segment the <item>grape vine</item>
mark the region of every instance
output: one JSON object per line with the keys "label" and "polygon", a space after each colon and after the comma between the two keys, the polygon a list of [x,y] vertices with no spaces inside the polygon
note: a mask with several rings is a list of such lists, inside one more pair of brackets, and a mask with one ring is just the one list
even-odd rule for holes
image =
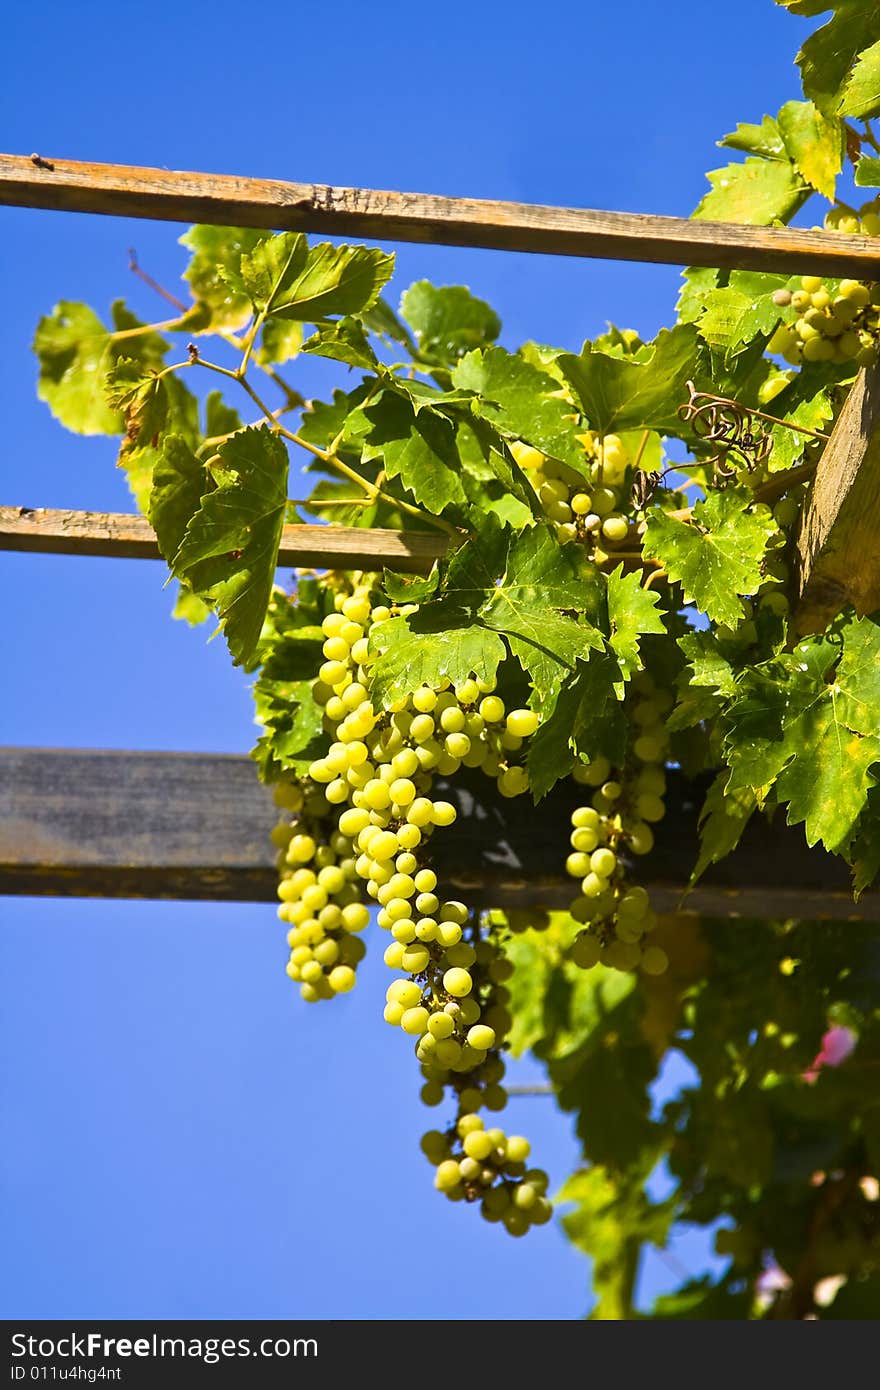
{"label": "grape vine", "polygon": [[[176,614],[196,623],[215,613],[234,662],[253,674],[259,740],[253,756],[278,805],[278,914],[287,931],[287,974],[306,1003],[324,1004],[352,990],[374,926],[390,972],[383,1019],[411,1040],[426,1106],[449,1111],[421,1140],[439,1192],[519,1237],[552,1219],[548,1174],[530,1164],[529,1140],[491,1123],[507,1104],[506,1059],[535,1051],[563,1108],[575,1112],[585,1163],[560,1190],[567,1233],[593,1257],[599,1317],[631,1317],[638,1251],[665,1241],[672,1221],[728,1222],[718,1239],[729,1266],[715,1281],[689,1281],[654,1317],[855,1316],[880,1291],[880,1114],[864,1080],[880,1052],[880,979],[874,929],[798,923],[699,923],[658,913],[645,882],[673,766],[707,783],[695,877],[736,848],[749,821],[776,813],[851,866],[857,898],[880,873],[880,620],[843,606],[822,633],[800,631],[792,562],[820,457],[859,371],[874,368],[880,339],[880,287],[848,278],[686,270],[675,323],[650,341],[613,326],[575,352],[536,343],[502,347],[496,313],[463,286],[411,285],[395,311],[383,296],[394,258],[367,247],[311,244],[300,234],[195,226],[185,236],[189,299],[174,319],[143,323],[119,303],[108,326],[86,305],[63,302],[36,329],[40,395],[68,429],[121,436],[119,461],[179,586]],[[713,172],[696,218],[768,224],[790,222],[810,200],[825,200],[825,229],[880,237],[880,193],[855,211],[856,188],[880,188],[880,146],[869,122],[880,110],[880,18],[868,0],[855,0],[808,39],[800,55],[805,97],[720,142],[747,157]],[[452,889],[444,833],[460,815],[456,787],[481,782],[487,805],[567,803],[556,874],[571,880],[570,905],[510,909]],[[289,585],[275,579],[282,528],[290,520],[436,534],[448,548],[428,573],[300,571]],[[675,1049],[690,1058],[701,1082],[653,1116],[649,1090],[662,1058]],[[329,400],[308,399],[289,373],[318,356],[351,373]],[[645,1183],[662,1160],[678,1185],[667,1202],[650,1200]],[[853,1042],[840,1061],[821,1042],[831,1023]],[[815,14],[814,0],[779,0],[795,13]],[[783,1272],[768,1294],[771,1259]]]}

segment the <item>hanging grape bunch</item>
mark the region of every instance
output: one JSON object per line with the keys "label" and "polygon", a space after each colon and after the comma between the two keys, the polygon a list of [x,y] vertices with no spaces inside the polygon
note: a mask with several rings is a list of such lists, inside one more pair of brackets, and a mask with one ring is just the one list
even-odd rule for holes
{"label": "hanging grape bunch", "polygon": [[[778,327],[768,345],[768,351],[780,354],[789,364],[837,362],[865,366],[874,359],[880,334],[880,284],[868,284],[852,279],[834,280],[806,274],[796,290],[780,289],[774,293],[774,303],[793,312],[793,318]],[[875,200],[864,205],[859,212],[843,207],[833,207],[824,219],[824,230],[880,237],[880,204]]]}

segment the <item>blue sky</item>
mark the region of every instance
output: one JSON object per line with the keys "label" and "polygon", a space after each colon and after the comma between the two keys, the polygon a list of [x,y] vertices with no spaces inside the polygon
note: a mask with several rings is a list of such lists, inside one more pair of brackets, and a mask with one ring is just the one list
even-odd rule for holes
{"label": "blue sky", "polygon": [[[587,1305],[587,1266],[552,1226],[519,1243],[436,1195],[417,1140],[427,1126],[410,1049],[380,1020],[385,970],[374,951],[354,992],[328,1010],[301,1006],[284,973],[284,938],[271,906],[0,899],[0,952],[4,983],[0,1094],[4,1125],[0,1317],[577,1318]],[[0,143],[11,152],[686,216],[704,191],[703,170],[725,161],[713,140],[800,93],[792,58],[806,27],[766,0],[714,8],[701,0],[560,1],[550,9],[514,0],[437,6],[292,3],[259,9],[233,4],[18,3],[5,12],[6,68],[0,94]],[[25,745],[246,751],[253,734],[247,680],[231,668],[223,645],[172,621],[158,563],[0,554],[6,663],[0,690],[0,743]],[[85,299],[101,312],[120,294],[144,317],[164,318],[163,305],[126,272],[129,245],[152,275],[174,288],[186,260],[173,225],[0,208],[4,310],[2,503],[128,510],[113,441],[67,436],[37,400],[30,342],[37,319],[60,298]],[[677,270],[412,245],[399,248],[395,293],[417,278],[467,284],[499,310],[508,346],[530,337],[575,348],[611,319],[649,335],[672,317]],[[535,1155],[560,1180],[577,1155],[568,1123],[546,1099],[511,1100],[508,1127],[531,1135]],[[306,394],[321,392],[339,373],[315,362],[292,372]],[[642,1296],[675,1282],[667,1266],[648,1255]],[[684,1265],[697,1268],[703,1245],[685,1236],[675,1248]]]}

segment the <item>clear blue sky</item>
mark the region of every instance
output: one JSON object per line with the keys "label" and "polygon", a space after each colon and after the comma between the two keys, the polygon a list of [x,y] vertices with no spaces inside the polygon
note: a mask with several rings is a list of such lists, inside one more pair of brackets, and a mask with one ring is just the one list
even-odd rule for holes
{"label": "clear blue sky", "polygon": [[[284,973],[284,940],[272,907],[0,899],[2,974],[3,1254],[0,1317],[577,1318],[586,1306],[586,1265],[552,1226],[518,1242],[437,1196],[417,1144],[425,1122],[411,1052],[380,1019],[385,970],[374,951],[355,992],[327,1010],[302,1006]],[[561,1],[550,8],[513,0],[435,6],[296,3],[264,7],[157,0],[151,6],[13,2],[6,11],[0,143],[9,152],[685,215],[704,192],[703,171],[724,159],[713,140],[799,93],[792,58],[805,27],[765,0],[713,7],[702,0]],[[170,620],[161,567],[144,562],[0,555],[5,617],[0,743],[28,745],[245,751],[253,738],[249,693],[221,644]],[[0,208],[4,301],[2,503],[124,510],[130,505],[111,442],[67,436],[37,400],[30,342],[36,320],[60,298],[85,299],[102,312],[120,294],[144,317],[163,317],[162,305],[125,270],[130,244],[153,275],[174,286],[185,262],[172,225]],[[677,270],[441,248],[400,247],[395,291],[420,277],[469,285],[501,312],[508,346],[530,337],[576,348],[610,319],[650,334],[672,317]],[[547,1100],[512,1100],[509,1125],[532,1135],[535,1153],[560,1180],[576,1156],[568,1121]],[[649,1255],[642,1295],[674,1282],[668,1268]],[[316,363],[296,371],[306,393],[320,391],[331,374]],[[675,1249],[692,1268],[700,1262],[701,1243],[684,1237]],[[478,1294],[463,1274],[479,1266]]]}

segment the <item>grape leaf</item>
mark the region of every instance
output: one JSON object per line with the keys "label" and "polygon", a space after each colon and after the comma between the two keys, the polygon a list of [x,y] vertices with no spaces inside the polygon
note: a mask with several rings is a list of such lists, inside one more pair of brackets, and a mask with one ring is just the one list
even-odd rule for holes
{"label": "grape leaf", "polygon": [[404,347],[411,357],[415,357],[417,353],[416,346],[406,327],[397,316],[385,299],[380,296],[372,306],[361,314],[362,321],[367,329],[388,344],[397,344]]}
{"label": "grape leaf", "polygon": [[711,189],[702,199],[693,213],[694,218],[712,221],[742,223],[752,225],[767,225],[775,221],[787,222],[804,202],[809,190],[790,163],[774,159],[747,158],[743,163],[732,164],[707,174]]}
{"label": "grape leaf", "polygon": [[393,272],[394,257],[375,248],[338,246],[322,243],[310,248],[304,234],[291,232],[266,237],[241,256],[241,280],[255,307],[269,316],[316,323],[332,315],[354,314],[369,308]]}
{"label": "grape leaf", "polygon": [[302,344],[301,351],[334,359],[369,372],[374,372],[378,365],[378,361],[369,344],[366,334],[356,318],[346,317],[329,325],[323,326]]}
{"label": "grape leaf", "polygon": [[364,443],[363,456],[365,461],[380,460],[388,477],[398,478],[418,503],[437,515],[450,505],[466,506],[467,498],[461,479],[461,465],[457,453],[454,428],[446,418],[427,407],[416,413],[402,395],[386,390],[365,412],[370,427]]}
{"label": "grape leaf", "polygon": [[735,696],[738,689],[732,664],[723,653],[722,645],[712,631],[705,630],[686,634],[678,639],[678,644],[688,661],[690,667],[685,676],[688,685],[692,685],[711,688],[726,696]]}
{"label": "grape leaf", "polygon": [[187,580],[193,590],[216,607],[235,664],[247,664],[254,654],[269,601],[286,510],[288,463],[287,452],[278,437],[264,428],[249,428],[219,446],[218,453],[223,474],[217,488],[205,496],[189,523],[173,563],[174,574]]}
{"label": "grape leaf", "polygon": [[836,179],[843,167],[845,152],[845,134],[843,121],[836,117],[826,117],[810,102],[790,101],[782,107],[777,118],[789,158],[810,185],[831,201],[835,199]]}
{"label": "grape leaf", "polygon": [[458,362],[452,373],[452,383],[456,387],[477,393],[474,409],[492,423],[506,438],[523,440],[547,454],[568,464],[583,476],[587,476],[584,452],[576,437],[577,427],[572,418],[572,407],[558,397],[559,383],[553,377],[533,366],[517,355],[508,353],[500,347],[471,351]]}
{"label": "grape leaf", "polygon": [[472,295],[468,288],[461,286],[435,286],[425,279],[411,285],[401,298],[400,313],[414,330],[421,356],[450,366],[467,352],[494,343],[501,330],[500,320],[488,304]]}
{"label": "grape leaf", "polygon": [[256,360],[262,365],[275,364],[280,365],[296,357],[303,348],[303,323],[293,320],[286,320],[272,317],[266,320],[263,325],[260,337],[260,344],[255,353]]}
{"label": "grape leaf", "polygon": [[[797,14],[817,14],[829,9],[834,11],[832,19],[806,40],[798,56],[805,93],[826,116],[868,114],[847,109],[845,95],[851,70],[858,70],[858,57],[880,40],[880,14],[873,0],[827,0],[827,3],[807,7],[789,3],[787,7]],[[856,100],[862,97],[862,79],[857,84]]]}
{"label": "grape leaf", "polygon": [[789,284],[785,277],[749,272],[732,272],[727,286],[710,290],[705,296],[703,312],[697,323],[701,337],[712,347],[730,353],[759,336],[771,334],[782,316],[782,308],[773,301],[773,293]]}
{"label": "grape leaf", "polygon": [[165,379],[161,378],[155,370],[129,358],[119,358],[107,372],[105,389],[107,401],[112,410],[123,414],[127,439],[134,445],[152,442],[165,424],[168,413],[168,398]]}
{"label": "grape leaf", "polygon": [[838,650],[824,638],[805,643],[744,675],[739,696],[730,708],[725,746],[731,769],[728,791],[748,786],[761,793],[775,783],[777,799],[788,802],[788,820],[791,825],[803,821],[809,845],[819,840],[832,852],[844,852],[852,839],[873,783],[871,768],[880,758],[880,673],[880,627],[869,619],[852,621],[844,633],[843,652],[832,680],[828,674]]}
{"label": "grape leaf", "polygon": [[231,434],[243,427],[239,412],[226,404],[220,391],[211,391],[205,399],[205,436],[212,439]]}
{"label": "grape leaf", "polygon": [[172,612],[173,619],[185,621],[190,627],[200,626],[210,617],[211,609],[183,583],[178,583],[178,592]]}
{"label": "grape leaf", "polygon": [[160,367],[169,346],[157,333],[149,332],[119,339],[112,333],[142,326],[120,301],[113,304],[111,312],[113,330],[108,329],[88,305],[63,300],[38,323],[32,346],[40,365],[38,397],[47,403],[53,415],[70,431],[85,435],[124,433],[125,423],[122,414],[107,402],[104,389],[107,374],[119,357],[135,359],[146,369]]}
{"label": "grape leaf", "polygon": [[252,305],[240,281],[240,266],[243,253],[251,251],[267,234],[257,229],[195,225],[180,237],[180,244],[193,252],[183,278],[188,281],[194,299],[209,311],[199,331],[239,330],[252,318]]}
{"label": "grape leaf", "polygon": [[880,187],[880,158],[863,154],[857,162],[855,170],[855,182],[857,186]]}
{"label": "grape leaf", "polygon": [[739,123],[734,131],[721,139],[718,144],[750,154],[770,159],[787,159],[785,143],[776,120],[768,115],[764,115],[760,124]]}
{"label": "grape leaf", "polygon": [[[599,574],[576,546],[560,546],[549,526],[538,525],[508,539],[504,532],[485,532],[454,553],[434,612],[471,614],[483,625],[505,635],[512,653],[530,676],[538,702],[548,699],[580,657],[586,659],[591,650],[603,650],[605,640],[595,624],[607,621]],[[567,613],[585,615],[581,621]]]}
{"label": "grape leaf", "polygon": [[768,538],[777,529],[769,507],[753,505],[751,492],[742,488],[732,488],[723,492],[714,492],[694,506],[692,522],[683,522],[655,508],[649,509],[643,549],[646,556],[660,560],[672,580],[682,585],[686,602],[692,602],[713,621],[735,626],[745,613],[739,595],[753,595],[763,581],[761,566]]}
{"label": "grape leaf", "polygon": [[651,633],[662,634],[666,632],[661,613],[655,611],[660,597],[655,591],[641,588],[641,572],[636,570],[624,576],[622,561],[607,577],[608,614],[611,631],[610,644],[617,658],[622,678],[617,684],[618,698],[623,698],[625,683],[642,665],[639,653],[639,637]]}
{"label": "grape leaf", "polygon": [[656,339],[649,360],[639,363],[597,352],[587,343],[581,355],[561,354],[557,361],[593,431],[604,433],[645,428],[675,432],[679,423],[676,411],[686,397],[686,381],[696,374],[700,348],[696,333],[690,325],[683,325],[671,330],[663,330]]}
{"label": "grape leaf", "polygon": [[632,1314],[629,1269],[645,1241],[662,1248],[666,1242],[675,1207],[671,1198],[655,1204],[645,1191],[644,1174],[638,1172],[624,1177],[598,1164],[574,1172],[562,1186],[554,1201],[574,1208],[561,1216],[561,1223],[570,1241],[592,1259],[592,1286],[598,1299],[589,1314],[590,1320],[627,1320]]}
{"label": "grape leaf", "polygon": [[840,108],[842,115],[859,118],[870,118],[880,113],[880,39],[860,53],[846,83]]}
{"label": "grape leaf", "polygon": [[690,879],[689,887],[693,888],[708,868],[725,857],[737,847],[746,826],[757,806],[757,799],[753,790],[747,786],[728,793],[725,788],[729,773],[724,768],[716,777],[707,793],[699,814],[700,852]]}
{"label": "grape leaf", "polygon": [[[809,372],[799,372],[794,381],[775,398],[771,410],[805,429],[822,433],[833,418],[834,410],[829,389],[823,385],[817,386]],[[768,467],[771,472],[784,471],[794,466],[803,455],[809,436],[781,425],[775,424],[769,427],[773,446],[768,459]]]}
{"label": "grape leaf", "polygon": [[412,618],[398,617],[371,629],[370,650],[379,654],[370,667],[371,695],[384,709],[405,697],[420,684],[439,686],[445,677],[456,685],[472,675],[484,681],[493,681],[499,664],[506,656],[505,644],[497,634],[478,627],[438,629],[426,633],[412,630]]}
{"label": "grape leaf", "polygon": [[183,540],[188,525],[198,509],[203,496],[213,488],[213,482],[204,465],[196,456],[183,436],[171,434],[164,438],[153,473],[153,480],[147,513],[157,536],[160,552],[168,563],[172,564]]}
{"label": "grape leaf", "polygon": [[541,724],[530,745],[528,756],[529,782],[536,803],[561,779],[569,775],[577,756],[589,760],[605,755],[615,766],[623,763],[626,746],[626,724],[619,692],[619,668],[614,658],[605,652],[592,652],[587,661],[578,661],[575,673],[567,678],[554,702],[545,708]]}

